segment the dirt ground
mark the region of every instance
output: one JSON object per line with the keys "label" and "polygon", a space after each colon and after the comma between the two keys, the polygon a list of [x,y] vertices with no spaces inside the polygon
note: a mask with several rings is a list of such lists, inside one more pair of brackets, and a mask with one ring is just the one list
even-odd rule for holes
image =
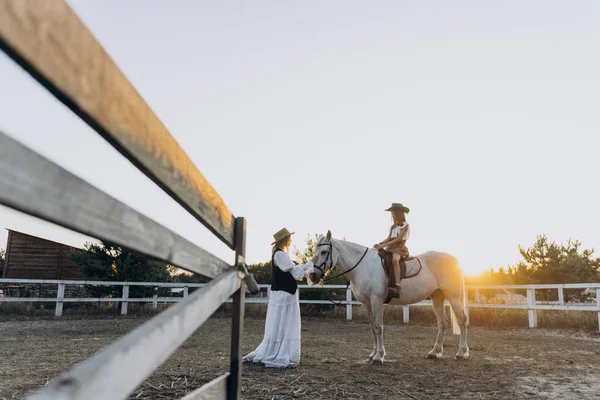
{"label": "dirt ground", "polygon": [[[454,361],[458,338],[450,333],[446,336],[444,358],[440,360],[426,360],[425,356],[434,343],[435,327],[397,324],[385,326],[387,358],[383,366],[370,365],[365,361],[370,351],[370,332],[365,323],[318,319],[304,319],[302,330],[302,361],[297,369],[273,370],[257,365],[244,366],[243,397],[247,399],[482,399],[548,398],[563,399],[598,399],[600,395],[600,339],[592,335],[546,330],[493,330],[474,327],[469,330],[470,360]],[[18,399],[42,386],[144,321],[140,318],[12,321],[0,323],[0,399]],[[176,399],[228,370],[230,319],[213,318],[193,335],[153,376],[132,393],[131,399]],[[246,319],[244,351],[249,353],[262,339],[264,319]]]}

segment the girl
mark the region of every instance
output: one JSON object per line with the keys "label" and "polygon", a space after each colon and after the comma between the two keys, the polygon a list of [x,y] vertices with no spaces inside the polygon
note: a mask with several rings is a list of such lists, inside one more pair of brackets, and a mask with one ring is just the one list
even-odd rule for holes
{"label": "girl", "polygon": [[314,260],[309,262],[302,266],[295,265],[289,257],[289,250],[294,232],[290,232],[284,228],[273,235],[274,239],[272,251],[272,279],[263,341],[255,350],[244,357],[244,362],[262,363],[267,367],[283,368],[290,367],[296,367],[300,361],[300,338],[301,326],[299,300],[299,296],[297,288],[297,281],[313,272]]}
{"label": "girl", "polygon": [[410,236],[410,227],[406,220],[406,214],[411,210],[400,203],[392,203],[392,206],[386,210],[391,212],[393,223],[388,236],[385,240],[375,245],[373,245],[376,250],[384,249],[394,254],[392,260],[395,282],[393,287],[389,289],[389,294],[393,297],[399,297],[400,281],[400,261],[408,257],[409,253],[406,243]]}

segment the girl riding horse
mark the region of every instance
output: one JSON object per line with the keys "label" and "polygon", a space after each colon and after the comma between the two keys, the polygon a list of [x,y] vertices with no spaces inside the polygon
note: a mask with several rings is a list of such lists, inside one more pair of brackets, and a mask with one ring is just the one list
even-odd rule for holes
{"label": "girl riding horse", "polygon": [[389,290],[389,296],[398,298],[400,295],[400,261],[408,257],[409,253],[406,243],[410,236],[410,227],[406,220],[406,214],[411,210],[400,203],[392,203],[392,206],[386,210],[391,212],[393,222],[388,237],[383,241],[373,246],[377,250],[383,249],[393,254],[392,262],[395,282]]}

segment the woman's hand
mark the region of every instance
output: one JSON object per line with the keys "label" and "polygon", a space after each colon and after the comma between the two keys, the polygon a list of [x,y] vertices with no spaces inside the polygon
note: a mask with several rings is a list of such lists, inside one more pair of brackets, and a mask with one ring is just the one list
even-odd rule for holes
{"label": "woman's hand", "polygon": [[379,250],[384,247],[379,243],[377,245],[376,243],[373,247],[377,250]]}
{"label": "woman's hand", "polygon": [[310,286],[314,285],[314,284],[310,278],[309,274],[306,275],[307,284]]}

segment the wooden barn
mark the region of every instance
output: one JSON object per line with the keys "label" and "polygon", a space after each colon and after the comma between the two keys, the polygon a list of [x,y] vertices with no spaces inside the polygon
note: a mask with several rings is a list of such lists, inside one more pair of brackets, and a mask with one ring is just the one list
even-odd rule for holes
{"label": "wooden barn", "polygon": [[8,235],[5,264],[2,276],[2,278],[33,279],[86,280],[85,276],[81,273],[79,265],[71,260],[68,256],[69,252],[74,248],[69,246],[8,229]]}

